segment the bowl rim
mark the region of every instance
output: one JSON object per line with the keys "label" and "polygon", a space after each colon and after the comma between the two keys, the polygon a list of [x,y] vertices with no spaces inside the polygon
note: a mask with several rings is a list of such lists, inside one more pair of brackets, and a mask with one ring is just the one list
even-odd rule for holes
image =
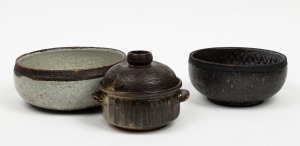
{"label": "bowl rim", "polygon": [[[284,54],[274,51],[265,49],[246,47],[210,47],[212,48],[208,48],[200,49],[196,50],[190,53],[188,62],[196,67],[208,70],[217,70],[221,71],[238,72],[271,72],[280,70],[285,67],[287,66],[287,58]],[[211,50],[213,49],[222,50],[227,49],[231,49],[235,50],[236,49],[243,50],[247,50],[264,52],[270,54],[274,54],[279,56],[282,57],[282,61],[278,62],[278,63],[263,65],[257,66],[253,66],[237,65],[223,64],[212,62],[201,60],[194,57],[194,53],[195,54],[201,51],[207,50]]]}
{"label": "bowl rim", "polygon": [[[18,57],[15,61],[14,74],[19,77],[21,76],[25,76],[35,80],[52,81],[72,81],[85,80],[97,78],[101,77],[105,74],[108,69],[116,64],[117,64],[126,60],[126,54],[123,52],[119,50],[111,48],[101,47],[76,46],[72,46],[70,47],[57,47],[45,49],[38,50],[27,53],[24,54]],[[88,51],[89,49],[98,50],[110,50],[118,53],[122,55],[122,59],[120,61],[107,65],[106,65],[99,67],[81,69],[61,70],[56,70],[38,69],[22,66],[20,62],[19,62],[22,58],[32,54],[45,52],[49,51],[64,50],[86,50]]]}

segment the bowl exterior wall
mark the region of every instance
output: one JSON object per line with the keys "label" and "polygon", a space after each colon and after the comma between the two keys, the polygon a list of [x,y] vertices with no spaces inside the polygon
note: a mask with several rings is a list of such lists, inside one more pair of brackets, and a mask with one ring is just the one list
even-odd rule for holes
{"label": "bowl exterior wall", "polygon": [[178,93],[171,93],[168,95],[152,95],[156,98],[145,99],[141,98],[141,99],[135,97],[134,99],[126,98],[113,95],[109,95],[104,98],[103,103],[103,116],[107,122],[115,126],[126,129],[140,131],[153,130],[166,125],[177,118],[179,114],[180,108],[180,102],[177,97]]}
{"label": "bowl exterior wall", "polygon": [[287,73],[287,66],[281,68],[276,71],[268,72],[257,73],[241,72],[232,72],[228,71],[214,70],[202,69],[191,64],[189,64],[189,73],[190,79],[194,87],[200,92],[208,98],[217,101],[225,103],[238,103],[242,104],[244,103],[259,102],[271,97],[277,93],[282,87],[286,79]]}
{"label": "bowl exterior wall", "polygon": [[98,106],[99,104],[91,98],[92,94],[98,90],[99,90],[99,86],[100,78],[91,79],[87,80],[71,81],[50,81],[36,80],[29,78],[25,76],[18,76],[14,75],[14,79],[16,90],[25,101],[35,106],[47,109],[64,111],[85,109],[86,108]]}

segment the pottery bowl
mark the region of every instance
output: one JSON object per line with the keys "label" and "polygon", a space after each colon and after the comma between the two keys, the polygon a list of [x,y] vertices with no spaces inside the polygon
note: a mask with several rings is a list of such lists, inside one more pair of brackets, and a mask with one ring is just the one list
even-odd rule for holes
{"label": "pottery bowl", "polygon": [[153,60],[152,52],[139,50],[129,52],[127,56],[127,62],[125,61],[118,64],[109,69],[103,78],[100,82],[100,90],[95,94],[94,99],[104,106],[102,106],[103,111],[102,114],[105,120],[112,125],[128,130],[141,131],[155,130],[164,126],[175,120],[179,116],[180,110],[180,103],[183,102],[189,98],[189,91],[181,88],[182,84],[181,80],[176,75],[171,68],[162,63]]}
{"label": "pottery bowl", "polygon": [[194,87],[200,92],[207,97],[209,101],[221,105],[238,107],[253,106],[258,104],[271,97],[281,89],[286,79],[287,73],[287,60],[286,56],[280,53],[268,50],[252,48],[234,47],[220,47],[218,48],[210,48],[197,50],[191,53],[189,57],[189,71],[190,79]]}
{"label": "pottery bowl", "polygon": [[118,50],[108,48],[88,47],[64,47],[62,48],[56,48],[41,50],[25,54],[17,58],[16,61],[14,71],[14,78],[16,90],[25,101],[35,106],[47,109],[68,111],[69,110],[78,110],[98,106],[99,104],[90,98],[94,92],[98,90],[100,78],[103,76],[110,67],[125,60],[126,55],[122,52]]}

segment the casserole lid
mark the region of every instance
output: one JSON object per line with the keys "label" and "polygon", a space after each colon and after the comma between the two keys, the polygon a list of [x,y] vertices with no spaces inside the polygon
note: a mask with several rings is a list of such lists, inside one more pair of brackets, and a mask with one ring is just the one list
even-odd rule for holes
{"label": "casserole lid", "polygon": [[150,93],[155,93],[181,86],[181,81],[169,67],[161,63],[154,61],[151,52],[139,50],[140,51],[132,51],[128,53],[127,57],[127,61],[124,61],[115,65],[107,71],[105,75],[100,84],[101,88],[108,91],[117,92],[127,92]]}

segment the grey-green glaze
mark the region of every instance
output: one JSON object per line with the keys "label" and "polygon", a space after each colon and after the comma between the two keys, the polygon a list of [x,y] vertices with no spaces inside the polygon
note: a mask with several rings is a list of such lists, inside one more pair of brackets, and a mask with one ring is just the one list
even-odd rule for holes
{"label": "grey-green glaze", "polygon": [[90,98],[93,93],[98,89],[98,85],[100,80],[99,78],[86,80],[74,81],[46,81],[36,80],[23,76],[18,77],[14,74],[15,86],[18,92],[25,101],[35,106],[47,109],[58,110],[78,110],[96,106],[100,104],[98,104]]}
{"label": "grey-green glaze", "polygon": [[[98,106],[98,103],[91,99],[93,93],[98,90],[100,79],[109,68],[115,64],[124,61],[126,55],[122,52],[114,49],[93,47],[66,47],[64,48],[56,48],[36,51],[20,56],[16,61],[14,78],[16,90],[25,101],[35,106],[47,109],[67,111],[72,110],[78,110],[96,106]],[[93,70],[93,74],[89,74],[89,70]],[[72,76],[72,73],[76,73],[76,76]],[[67,75],[67,79],[63,77]],[[62,77],[57,78],[58,75]]]}

